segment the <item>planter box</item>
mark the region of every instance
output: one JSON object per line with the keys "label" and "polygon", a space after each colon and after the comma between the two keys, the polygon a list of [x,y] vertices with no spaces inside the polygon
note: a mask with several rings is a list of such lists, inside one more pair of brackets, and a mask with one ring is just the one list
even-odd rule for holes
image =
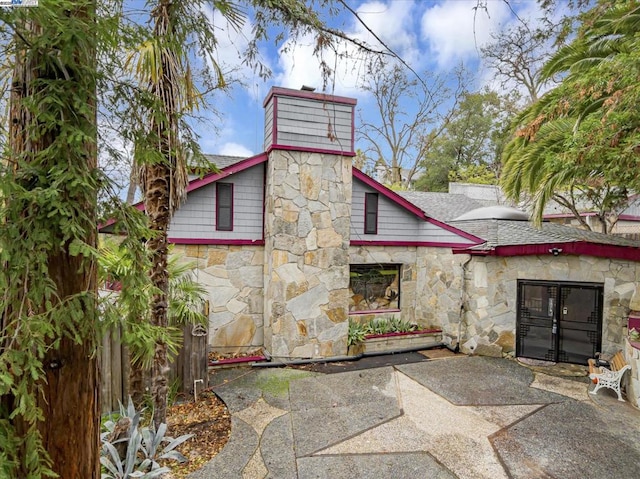
{"label": "planter box", "polygon": [[398,351],[398,350],[428,348],[440,345],[442,342],[442,330],[423,330],[404,333],[391,333],[379,335],[370,335],[366,337],[364,342],[350,347],[349,352],[350,355],[355,355],[363,353],[380,353]]}
{"label": "planter box", "polygon": [[250,366],[257,362],[262,362],[267,360],[266,356],[259,355],[257,356],[247,356],[243,357],[231,358],[222,359],[214,361],[209,361],[209,369],[216,369],[236,367],[243,366]]}

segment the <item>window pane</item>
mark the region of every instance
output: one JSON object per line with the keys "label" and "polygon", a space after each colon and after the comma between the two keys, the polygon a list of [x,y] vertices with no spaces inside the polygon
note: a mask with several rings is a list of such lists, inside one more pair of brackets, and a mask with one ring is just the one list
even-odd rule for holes
{"label": "window pane", "polygon": [[365,234],[377,234],[378,205],[378,193],[365,193],[365,228],[364,230]]}
{"label": "window pane", "polygon": [[349,308],[350,312],[389,310],[398,310],[400,302],[400,264],[360,264],[358,265],[350,265],[350,294]]}
{"label": "window pane", "polygon": [[233,184],[229,183],[216,183],[216,230],[229,231],[233,230]]}

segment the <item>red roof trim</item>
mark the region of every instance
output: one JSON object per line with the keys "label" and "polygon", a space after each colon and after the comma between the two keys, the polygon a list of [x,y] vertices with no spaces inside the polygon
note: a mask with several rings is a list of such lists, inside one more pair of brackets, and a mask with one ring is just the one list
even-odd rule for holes
{"label": "red roof trim", "polygon": [[440,221],[434,218],[428,217],[427,221],[442,228],[446,230],[454,233],[467,239],[471,241],[475,244],[481,244],[485,242],[485,240],[481,238],[454,227],[446,223]]}
{"label": "red roof trim", "polygon": [[223,168],[220,172],[207,174],[203,178],[199,178],[191,181],[188,186],[187,193],[212,183],[218,180],[247,169],[267,161],[268,158],[266,153],[261,153],[259,154]]}
{"label": "red roof trim", "polygon": [[350,240],[350,246],[400,246],[404,247],[408,246],[425,247],[439,247],[456,249],[454,248],[467,248],[475,244],[463,243],[441,242],[415,241],[399,241],[377,240],[370,241],[362,240]]}
{"label": "red roof trim", "polygon": [[[103,223],[99,223],[97,229],[98,227],[98,232],[101,232],[101,230],[107,227],[111,226],[116,223],[116,219],[112,218]],[[132,206],[140,211],[144,211],[144,206],[143,202],[140,202],[133,205]]]}
{"label": "red roof trim", "polygon": [[[268,158],[266,153],[262,153],[240,161],[224,168],[216,173],[209,173],[202,178],[198,178],[190,181],[187,189],[187,193],[193,191],[210,184],[220,179],[224,178],[252,167],[256,165],[267,161]],[[132,206],[141,211],[145,211],[144,201],[141,201]],[[108,226],[115,221],[111,220],[102,226]]]}
{"label": "red roof trim", "polygon": [[344,97],[322,93],[317,93],[309,91],[297,90],[280,87],[272,87],[269,92],[263,103],[263,107],[265,107],[273,96],[283,96],[308,99],[317,101],[337,103],[352,105],[357,105],[357,100],[352,98]]}
{"label": "red roof trim", "polygon": [[373,179],[358,169],[353,166],[353,176],[397,204],[410,212],[419,218],[426,221],[430,218],[420,209],[393,191]]}
{"label": "red roof trim", "polygon": [[423,220],[471,241],[474,244],[482,244],[484,240],[448,224],[442,222],[430,217],[419,208],[404,198],[385,186],[376,181],[355,167],[353,169],[353,176],[400,206],[413,214]]}
{"label": "red roof trim", "polygon": [[204,238],[170,238],[168,238],[168,243],[190,245],[251,245],[260,246],[265,244],[264,239],[257,240],[245,239],[226,239]]}
{"label": "red roof trim", "polygon": [[555,249],[561,250],[559,256],[570,255],[583,255],[597,257],[628,260],[640,262],[640,247],[600,244],[580,241],[578,242],[553,243],[521,245],[499,246],[491,250],[475,250],[467,249],[454,251],[454,253],[465,253],[473,255],[485,255],[506,257],[513,256],[542,255],[553,255],[550,250]]}
{"label": "red roof trim", "polygon": [[[325,154],[338,155],[348,157],[353,157],[356,155],[355,151],[347,151],[316,148],[297,146],[285,145],[273,144],[268,148],[267,153],[269,153],[273,150],[280,150],[295,151],[317,153],[321,154]],[[349,146],[353,147],[353,143]]]}

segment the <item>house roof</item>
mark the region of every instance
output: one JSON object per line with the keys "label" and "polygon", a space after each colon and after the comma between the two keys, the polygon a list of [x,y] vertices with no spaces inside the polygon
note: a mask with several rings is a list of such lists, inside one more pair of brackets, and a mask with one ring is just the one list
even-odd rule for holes
{"label": "house roof", "polygon": [[[202,178],[198,178],[190,181],[186,192],[190,192],[212,183],[218,180],[247,169],[261,163],[266,162],[268,157],[266,153],[261,153],[252,157],[248,158],[235,157],[218,155],[207,155],[207,157],[211,157],[220,161],[222,163],[216,165],[220,170],[219,172],[207,174]],[[233,159],[239,160],[232,163],[226,164],[226,166],[220,166],[226,161],[230,161]]]}
{"label": "house roof", "polygon": [[221,170],[235,164],[240,162],[246,159],[246,157],[226,155],[210,154],[204,154],[205,158],[212,163],[219,169]]}
{"label": "house roof", "polygon": [[355,167],[353,169],[353,176],[375,190],[385,196],[392,201],[413,214],[422,220],[431,223],[456,234],[477,244],[482,242],[482,239],[474,235],[459,229],[438,219],[426,214],[420,207],[402,196],[373,179]]}
{"label": "house roof", "polygon": [[545,222],[538,228],[529,222],[523,221],[492,219],[450,221],[457,228],[484,239],[485,243],[471,247],[463,252],[474,254],[488,254],[500,256],[506,256],[540,254],[549,254],[554,248],[565,254],[587,254],[587,255],[640,261],[640,242],[625,238],[579,229],[550,222]]}
{"label": "house roof", "polygon": [[[500,187],[496,185],[489,185],[451,182],[449,185],[449,192],[458,195],[464,195],[486,206],[502,204],[507,205],[515,205],[515,203],[507,199]],[[629,196],[627,205],[619,209],[620,219],[631,221],[640,221],[640,195],[636,194]],[[550,199],[546,204],[543,211],[543,218],[555,218],[574,217],[574,213],[564,206],[552,199]],[[580,199],[576,202],[576,206],[581,216],[594,216],[597,209],[592,202],[585,199]],[[522,209],[531,212],[533,208],[530,200],[520,202],[517,206]]]}
{"label": "house roof", "polygon": [[485,204],[461,194],[455,194],[434,192],[404,191],[397,193],[402,197],[417,206],[429,216],[442,221],[449,221],[467,212],[483,206]]}

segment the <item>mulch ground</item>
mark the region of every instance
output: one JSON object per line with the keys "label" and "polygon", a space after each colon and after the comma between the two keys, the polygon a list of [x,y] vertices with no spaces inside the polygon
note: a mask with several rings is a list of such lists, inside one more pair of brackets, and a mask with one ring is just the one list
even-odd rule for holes
{"label": "mulch ground", "polygon": [[231,418],[226,406],[212,391],[204,391],[198,394],[198,401],[194,402],[192,397],[183,402],[177,403],[170,407],[167,415],[168,435],[175,438],[185,434],[195,435],[177,448],[188,460],[183,464],[178,464],[174,462],[167,464],[172,470],[172,474],[167,477],[182,478],[201,467],[219,453],[227,442],[231,431]]}

